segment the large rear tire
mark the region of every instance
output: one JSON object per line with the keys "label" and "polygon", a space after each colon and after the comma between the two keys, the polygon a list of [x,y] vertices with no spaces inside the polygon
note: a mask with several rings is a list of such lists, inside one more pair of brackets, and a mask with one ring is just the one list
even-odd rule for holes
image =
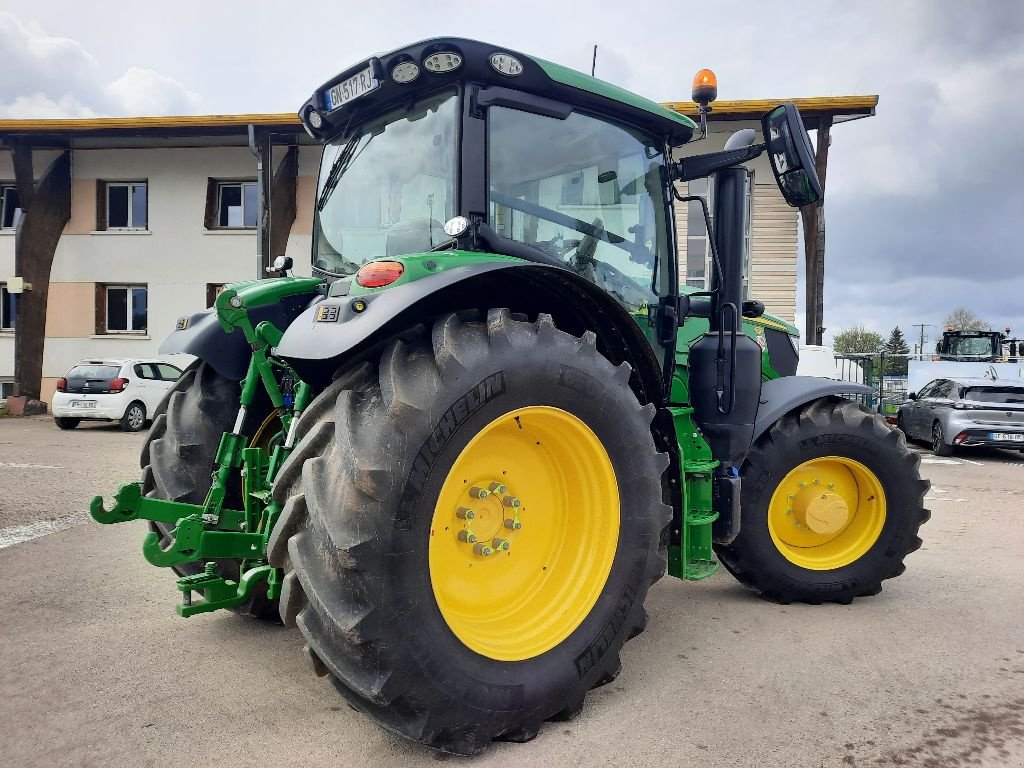
{"label": "large rear tire", "polygon": [[[216,451],[223,433],[232,429],[239,406],[239,382],[223,377],[205,362],[197,361],[181,376],[156,409],[153,423],[141,453],[143,494],[149,497],[202,505],[209,490]],[[259,583],[250,601],[230,609],[238,613],[275,622],[279,620],[276,601],[267,599],[265,583]],[[251,409],[244,430],[248,433],[254,432],[252,425],[259,426],[270,412],[269,404],[262,404]],[[240,562],[233,560],[219,560],[218,572],[226,578],[238,581]],[[237,508],[241,505],[240,478],[235,477],[228,489],[225,506]],[[150,529],[160,535],[162,547],[169,543],[173,525],[151,521]],[[203,563],[190,563],[172,567],[179,576],[196,574],[203,570]]]}
{"label": "large rear tire", "polygon": [[921,547],[918,529],[930,517],[922,502],[930,484],[919,477],[920,456],[908,448],[903,433],[890,429],[882,417],[854,403],[836,398],[821,398],[780,419],[753,446],[742,468],[742,505],[740,533],[731,544],[714,547],[721,562],[742,583],[774,602],[849,603],[856,597],[874,595],[881,591],[882,581],[903,574],[905,556]]}
{"label": "large rear tire", "polygon": [[268,547],[271,563],[286,570],[281,601],[283,622],[300,628],[315,672],[327,675],[350,704],[393,732],[443,751],[465,754],[482,752],[493,739],[525,741],[535,737],[542,721],[577,715],[588,689],[614,680],[620,668],[619,648],[647,624],[643,604],[648,588],[665,570],[664,530],[670,519],[660,479],[669,461],[656,449],[650,428],[655,406],[641,406],[629,385],[629,365],[614,366],[597,351],[593,333],[576,338],[557,330],[546,314],[533,323],[516,320],[505,310],[490,310],[486,323],[452,314],[387,346],[378,362],[345,372],[308,409],[297,428],[302,438],[279,475],[273,495],[286,504]]}

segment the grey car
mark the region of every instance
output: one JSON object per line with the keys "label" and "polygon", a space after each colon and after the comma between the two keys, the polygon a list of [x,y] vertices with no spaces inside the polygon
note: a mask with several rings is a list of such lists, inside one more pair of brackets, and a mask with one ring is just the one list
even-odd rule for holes
{"label": "grey car", "polygon": [[928,440],[935,455],[950,456],[956,446],[988,446],[1024,450],[1024,380],[1016,379],[993,380],[986,378],[943,378],[930,381],[918,393],[910,392],[907,401],[900,406],[897,416],[897,426],[910,439]]}

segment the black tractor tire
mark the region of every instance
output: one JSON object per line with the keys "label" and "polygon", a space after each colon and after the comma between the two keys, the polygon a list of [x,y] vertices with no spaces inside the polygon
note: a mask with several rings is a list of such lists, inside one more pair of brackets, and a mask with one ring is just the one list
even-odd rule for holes
{"label": "black tractor tire", "polygon": [[[615,366],[597,350],[593,333],[577,338],[558,330],[549,316],[541,314],[534,324],[513,317],[507,310],[491,309],[484,323],[476,313],[451,314],[387,344],[377,364],[366,363],[342,373],[305,413],[296,429],[302,438],[275,482],[274,496],[286,505],[270,540],[269,562],[286,570],[280,612],[286,626],[298,626],[306,642],[305,652],[316,674],[327,675],[349,704],[391,731],[444,752],[470,755],[485,750],[492,740],[529,741],[545,720],[570,718],[579,713],[587,690],[614,680],[619,671],[621,645],[644,629],[647,619],[643,605],[649,586],[664,574],[670,508],[663,503],[661,477],[668,464],[667,454],[657,452],[650,426],[656,407],[640,404],[629,386],[630,365]],[[469,649],[448,626],[435,598],[427,560],[437,494],[461,450],[487,425],[518,407],[552,405],[581,419],[599,439],[612,464],[619,489],[619,532],[609,575],[594,605],[570,634],[545,653],[515,661],[501,661]]]}
{"label": "black tractor tire", "polygon": [[941,423],[937,420],[933,423],[930,438],[930,444],[932,452],[935,456],[945,457],[952,456],[954,452],[953,446],[946,443]]}
{"label": "black tractor tire", "polygon": [[[240,382],[223,377],[205,362],[196,361],[177,381],[157,408],[152,426],[141,453],[142,490],[144,496],[202,505],[209,490],[216,451],[223,433],[232,429],[239,406]],[[265,583],[261,582],[248,602],[230,609],[240,614],[274,622],[280,621],[276,602],[267,597]],[[226,578],[238,581],[240,564],[237,560],[218,560],[218,573]],[[236,477],[229,486],[224,506],[240,509],[241,499],[240,478]],[[269,407],[253,407],[243,429],[251,434],[250,424],[258,427],[269,412]],[[173,525],[160,522],[150,522],[150,529],[159,535],[162,548],[169,544]],[[203,572],[204,563],[188,563],[172,567],[178,577]]]}
{"label": "black tractor tire", "polygon": [[144,429],[147,422],[145,405],[139,401],[132,401],[126,408],[124,413],[119,421],[121,429],[126,432],[138,432]]}
{"label": "black tractor tire", "polygon": [[[742,467],[741,516],[740,534],[730,543],[713,547],[720,561],[737,580],[770,601],[785,604],[793,602],[849,604],[854,598],[879,594],[883,581],[904,573],[904,558],[922,545],[917,531],[931,516],[922,504],[930,483],[919,477],[920,456],[908,448],[903,433],[891,429],[881,416],[847,400],[832,397],[815,400],[776,422],[752,447]],[[821,571],[803,567],[787,559],[774,542],[769,529],[769,505],[776,488],[793,469],[811,460],[833,456],[851,459],[866,467],[879,481],[886,498],[886,517],[876,539],[860,557],[841,567]]]}
{"label": "black tractor tire", "polygon": [[71,417],[55,417],[54,421],[57,427],[62,430],[68,430],[75,429],[80,423],[82,419]]}

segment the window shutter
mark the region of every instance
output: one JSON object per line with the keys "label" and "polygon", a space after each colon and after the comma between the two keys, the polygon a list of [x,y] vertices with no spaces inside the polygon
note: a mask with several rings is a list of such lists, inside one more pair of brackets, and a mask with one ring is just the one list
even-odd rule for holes
{"label": "window shutter", "polygon": [[96,224],[96,229],[102,231],[107,229],[107,205],[106,182],[97,180],[96,203],[97,207]]}
{"label": "window shutter", "polygon": [[105,285],[96,282],[95,287],[95,334],[98,335],[104,334],[106,330],[105,325],[105,310],[106,306]]}
{"label": "window shutter", "polygon": [[216,225],[217,187],[217,181],[213,178],[208,178],[204,224],[206,229],[214,229]]}

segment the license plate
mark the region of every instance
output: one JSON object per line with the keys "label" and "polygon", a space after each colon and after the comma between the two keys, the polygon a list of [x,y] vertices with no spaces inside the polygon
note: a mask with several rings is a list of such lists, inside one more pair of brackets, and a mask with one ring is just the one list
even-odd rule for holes
{"label": "license plate", "polygon": [[1024,442],[1024,433],[990,433],[990,438],[995,441],[1008,442]]}
{"label": "license plate", "polygon": [[333,111],[350,102],[374,90],[379,86],[379,82],[373,77],[372,66],[333,86],[324,93],[328,111]]}
{"label": "license plate", "polygon": [[96,401],[78,400],[80,401],[72,401],[71,404],[72,408],[85,409],[94,409],[96,406]]}

